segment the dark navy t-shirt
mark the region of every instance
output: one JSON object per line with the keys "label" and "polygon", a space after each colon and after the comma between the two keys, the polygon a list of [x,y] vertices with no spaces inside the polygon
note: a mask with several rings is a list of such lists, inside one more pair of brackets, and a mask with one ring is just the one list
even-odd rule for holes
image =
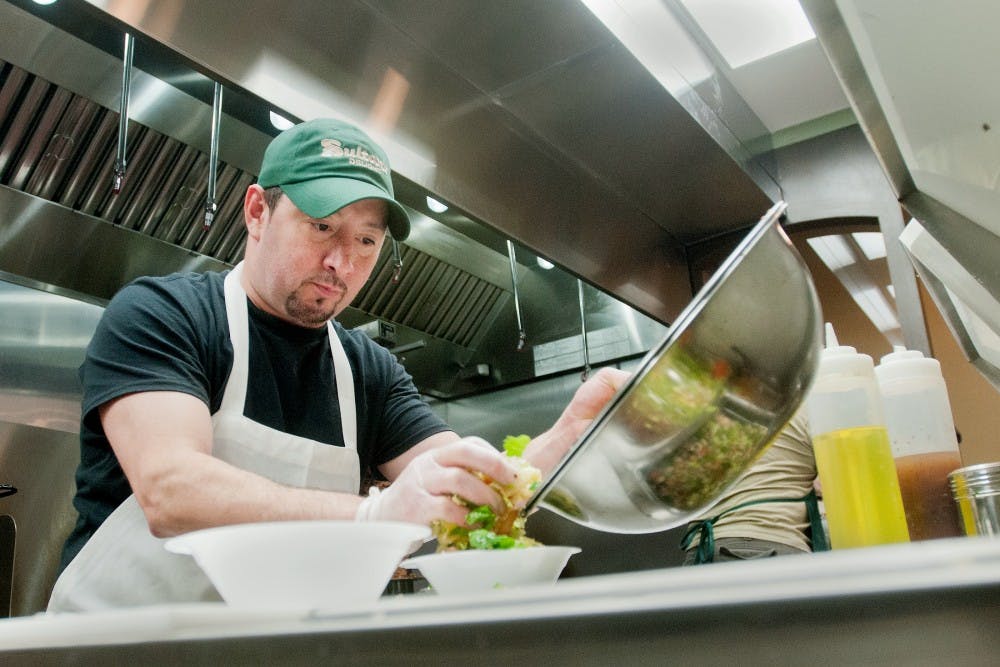
{"label": "dark navy t-shirt", "polygon": [[[77,492],[73,502],[80,516],[66,544],[61,565],[65,567],[109,514],[132,492],[104,433],[97,408],[110,400],[131,393],[147,391],[179,391],[202,399],[213,415],[219,409],[233,360],[222,285],[226,274],[209,272],[138,279],[118,292],[108,306],[89,345],[80,373],[84,391],[81,428],[81,460],[76,476]],[[295,326],[258,309],[248,300],[250,344],[249,377],[244,416],[271,428],[335,446],[344,446],[335,376],[326,328],[309,329]],[[424,438],[449,429],[421,399],[409,375],[395,357],[361,333],[345,329],[335,322],[334,327],[352,367],[357,408],[358,452],[363,472],[397,457]]]}

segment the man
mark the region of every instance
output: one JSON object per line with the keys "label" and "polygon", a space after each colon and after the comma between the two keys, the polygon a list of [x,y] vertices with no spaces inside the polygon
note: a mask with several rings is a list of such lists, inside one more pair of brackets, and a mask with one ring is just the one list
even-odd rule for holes
{"label": "man", "polygon": [[[502,508],[497,494],[470,471],[480,471],[503,484],[512,482],[516,471],[485,441],[455,435],[421,400],[411,380],[394,357],[362,335],[332,321],[360,291],[373,270],[388,232],[401,241],[410,232],[406,212],[393,198],[388,160],[381,148],[355,126],[328,119],[319,119],[295,126],[275,138],[265,152],[258,181],[245,192],[244,213],[248,236],[244,260],[230,272],[142,278],[123,288],[108,305],[80,369],[84,388],[76,506],[80,517],[63,553],[64,569],[53,592],[49,610],[78,610],[218,598],[191,558],[166,553],[161,538],[207,527],[246,522],[301,519],[398,520],[427,524],[436,518],[463,524],[465,512],[451,497]],[[554,466],[621,383],[623,374],[604,370],[581,388],[554,426],[531,443],[526,456],[546,471]],[[393,482],[384,492],[364,498],[358,496],[361,469],[371,466]]]}

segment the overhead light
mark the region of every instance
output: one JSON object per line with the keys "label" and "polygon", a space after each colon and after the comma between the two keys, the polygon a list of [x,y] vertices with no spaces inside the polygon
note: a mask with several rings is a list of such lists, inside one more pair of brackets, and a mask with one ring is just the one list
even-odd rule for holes
{"label": "overhead light", "polygon": [[432,211],[436,213],[442,213],[448,210],[449,207],[445,204],[427,195],[426,199],[427,207]]}
{"label": "overhead light", "polygon": [[540,268],[547,270],[554,268],[554,264],[551,262],[541,257],[537,257],[537,263]]}
{"label": "overhead light", "polygon": [[269,118],[272,125],[280,131],[284,131],[293,127],[295,123],[281,115],[273,111],[269,111]]}
{"label": "overhead light", "polygon": [[683,5],[726,60],[731,68],[735,69],[815,38],[814,33],[800,5],[798,0],[680,0]]}
{"label": "overhead light", "polygon": [[849,246],[842,235],[828,235],[826,236],[814,237],[807,239],[808,243],[828,268],[835,273],[840,270],[855,263],[856,260]]}
{"label": "overhead light", "polygon": [[34,4],[45,5],[49,5],[53,4],[57,1],[55,0],[32,0],[36,3]]}
{"label": "overhead light", "polygon": [[862,251],[868,260],[873,261],[887,257],[887,252],[884,240],[884,235],[880,232],[856,232],[851,235]]}
{"label": "overhead light", "polygon": [[878,330],[884,334],[900,329],[900,324],[896,316],[894,308],[888,301],[881,290],[876,286],[868,286],[850,294],[858,305]]}
{"label": "overhead light", "polygon": [[580,0],[643,65],[668,92],[679,95],[713,76],[714,67],[703,52],[662,0]]}

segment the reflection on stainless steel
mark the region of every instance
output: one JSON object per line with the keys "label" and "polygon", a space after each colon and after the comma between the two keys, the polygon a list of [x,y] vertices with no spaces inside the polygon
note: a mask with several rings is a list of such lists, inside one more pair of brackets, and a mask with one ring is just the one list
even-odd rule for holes
{"label": "reflection on stainless steel", "polygon": [[68,297],[0,280],[0,389],[0,481],[16,486],[20,493],[3,501],[3,512],[13,515],[18,529],[13,586],[12,606],[14,615],[29,614],[44,608],[53,581],[63,541],[76,517],[70,502],[74,489],[73,473],[79,458],[78,434],[81,392],[77,371],[103,308]]}
{"label": "reflection on stainless steel", "polygon": [[530,507],[540,504],[579,523],[608,532],[638,533],[660,531],[679,525],[707,506],[740,476],[798,407],[811,383],[820,352],[820,310],[817,295],[806,267],[777,223],[786,205],[779,201],[739,245],[680,316],[659,346],[652,350],[629,382],[623,387],[531,501]]}

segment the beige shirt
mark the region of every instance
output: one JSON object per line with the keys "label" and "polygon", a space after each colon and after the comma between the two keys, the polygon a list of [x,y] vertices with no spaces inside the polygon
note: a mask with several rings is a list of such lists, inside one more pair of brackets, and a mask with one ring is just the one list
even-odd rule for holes
{"label": "beige shirt", "polygon": [[[804,410],[800,410],[778,434],[758,460],[715,505],[701,515],[701,519],[714,517],[727,509],[748,501],[769,498],[801,498],[811,491],[817,474],[812,445]],[[808,521],[805,502],[783,502],[758,504],[737,510],[719,519],[714,526],[714,537],[746,537],[772,541],[805,551],[812,549],[807,535]],[[690,547],[698,545],[697,537]]]}

